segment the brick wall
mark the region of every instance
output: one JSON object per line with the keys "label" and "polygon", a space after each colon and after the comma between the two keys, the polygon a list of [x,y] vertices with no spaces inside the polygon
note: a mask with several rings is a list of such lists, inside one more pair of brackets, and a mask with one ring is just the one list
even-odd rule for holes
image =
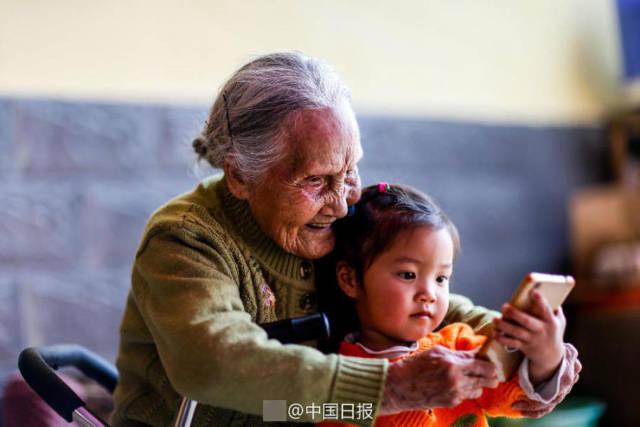
{"label": "brick wall", "polygon": [[206,108],[115,105],[9,99],[0,100],[0,377],[15,368],[17,350],[28,345],[40,345],[59,342],[80,342],[113,360],[117,347],[117,330],[128,286],[131,261],[146,218],[167,199],[194,186],[197,179],[191,168],[194,162],[188,145],[205,119]]}

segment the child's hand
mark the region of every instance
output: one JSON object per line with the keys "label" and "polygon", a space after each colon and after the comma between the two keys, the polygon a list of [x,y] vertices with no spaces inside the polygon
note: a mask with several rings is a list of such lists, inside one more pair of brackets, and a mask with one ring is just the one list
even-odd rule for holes
{"label": "child's hand", "polygon": [[531,382],[534,387],[549,379],[560,365],[564,354],[563,337],[566,325],[566,320],[561,308],[554,312],[546,301],[538,291],[532,289],[531,294],[532,303],[531,315],[508,304],[503,305],[502,319],[493,319],[496,326],[495,338],[505,346],[521,350],[529,360],[529,375]]}

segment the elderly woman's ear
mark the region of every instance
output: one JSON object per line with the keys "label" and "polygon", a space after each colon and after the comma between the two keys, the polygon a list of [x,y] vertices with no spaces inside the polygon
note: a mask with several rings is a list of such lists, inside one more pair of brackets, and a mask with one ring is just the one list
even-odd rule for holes
{"label": "elderly woman's ear", "polygon": [[223,168],[229,190],[235,197],[242,200],[246,200],[251,194],[248,181],[244,178],[235,165],[226,157]]}

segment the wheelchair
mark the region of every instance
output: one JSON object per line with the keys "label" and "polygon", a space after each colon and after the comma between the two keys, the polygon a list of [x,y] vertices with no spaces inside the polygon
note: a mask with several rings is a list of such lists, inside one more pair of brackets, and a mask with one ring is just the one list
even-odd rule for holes
{"label": "wheelchair", "polygon": [[[54,372],[59,368],[68,366],[73,367],[89,378],[95,381],[111,393],[115,390],[118,379],[118,372],[112,364],[84,347],[73,344],[62,344],[44,347],[32,347],[24,349],[19,356],[18,368],[21,374],[29,386],[59,415],[67,421],[81,426],[90,427],[109,426],[87,408],[85,402]],[[266,331],[269,338],[277,340],[284,344],[302,342],[317,339],[326,339],[330,336],[329,320],[323,312],[313,315],[278,321],[260,325]],[[174,427],[190,427],[198,403],[183,396],[176,416]]]}

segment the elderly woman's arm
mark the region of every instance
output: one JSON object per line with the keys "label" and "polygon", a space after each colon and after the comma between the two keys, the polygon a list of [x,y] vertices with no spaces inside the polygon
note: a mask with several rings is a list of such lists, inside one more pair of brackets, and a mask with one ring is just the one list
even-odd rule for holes
{"label": "elderly woman's arm", "polygon": [[442,325],[458,322],[470,325],[476,333],[482,334],[487,333],[492,323],[493,318],[500,316],[499,312],[490,310],[480,306],[475,306],[470,299],[460,295],[451,293],[450,297],[449,309]]}
{"label": "elderly woman's arm", "polygon": [[[205,404],[252,414],[262,414],[263,400],[285,400],[290,403],[309,404],[370,402],[375,410],[381,395],[387,368],[386,360],[366,360],[333,355],[324,355],[315,349],[298,345],[282,345],[274,340],[268,340],[265,332],[252,321],[243,304],[238,283],[241,273],[224,252],[226,248],[216,248],[186,228],[175,226],[151,236],[138,253],[133,273],[133,298],[146,327],[150,333],[168,381],[178,394]],[[144,336],[144,331],[135,332],[130,329],[125,316],[122,331],[131,339],[138,333]],[[148,368],[139,375],[149,375],[155,370]]]}
{"label": "elderly woman's arm", "polygon": [[456,351],[440,346],[435,346],[431,350],[415,354],[390,365],[384,391],[380,414],[386,414],[437,407],[450,407],[455,406],[464,400],[477,398],[481,395],[483,387],[496,387],[497,381],[495,369],[491,363],[474,358],[474,352]]}
{"label": "elderly woman's arm", "polygon": [[[264,331],[255,324],[245,310],[238,285],[241,273],[222,247],[218,248],[202,239],[187,228],[175,227],[148,234],[148,240],[139,251],[133,273],[133,299],[156,348],[168,381],[179,394],[209,405],[255,414],[262,414],[262,400],[283,400],[304,405],[328,403],[369,403],[381,413],[392,413],[412,409],[454,405],[462,399],[475,397],[481,386],[492,386],[491,367],[468,354],[437,348],[405,362],[389,366],[385,360],[352,358],[332,355],[326,356],[314,349],[296,345],[282,345],[273,340],[268,340]],[[482,326],[490,316],[485,309],[475,309],[467,299],[460,297],[462,302],[457,305],[459,319],[475,320]],[[127,329],[126,316],[122,331],[135,341],[139,332]],[[537,414],[552,408],[555,404],[531,409]]]}

